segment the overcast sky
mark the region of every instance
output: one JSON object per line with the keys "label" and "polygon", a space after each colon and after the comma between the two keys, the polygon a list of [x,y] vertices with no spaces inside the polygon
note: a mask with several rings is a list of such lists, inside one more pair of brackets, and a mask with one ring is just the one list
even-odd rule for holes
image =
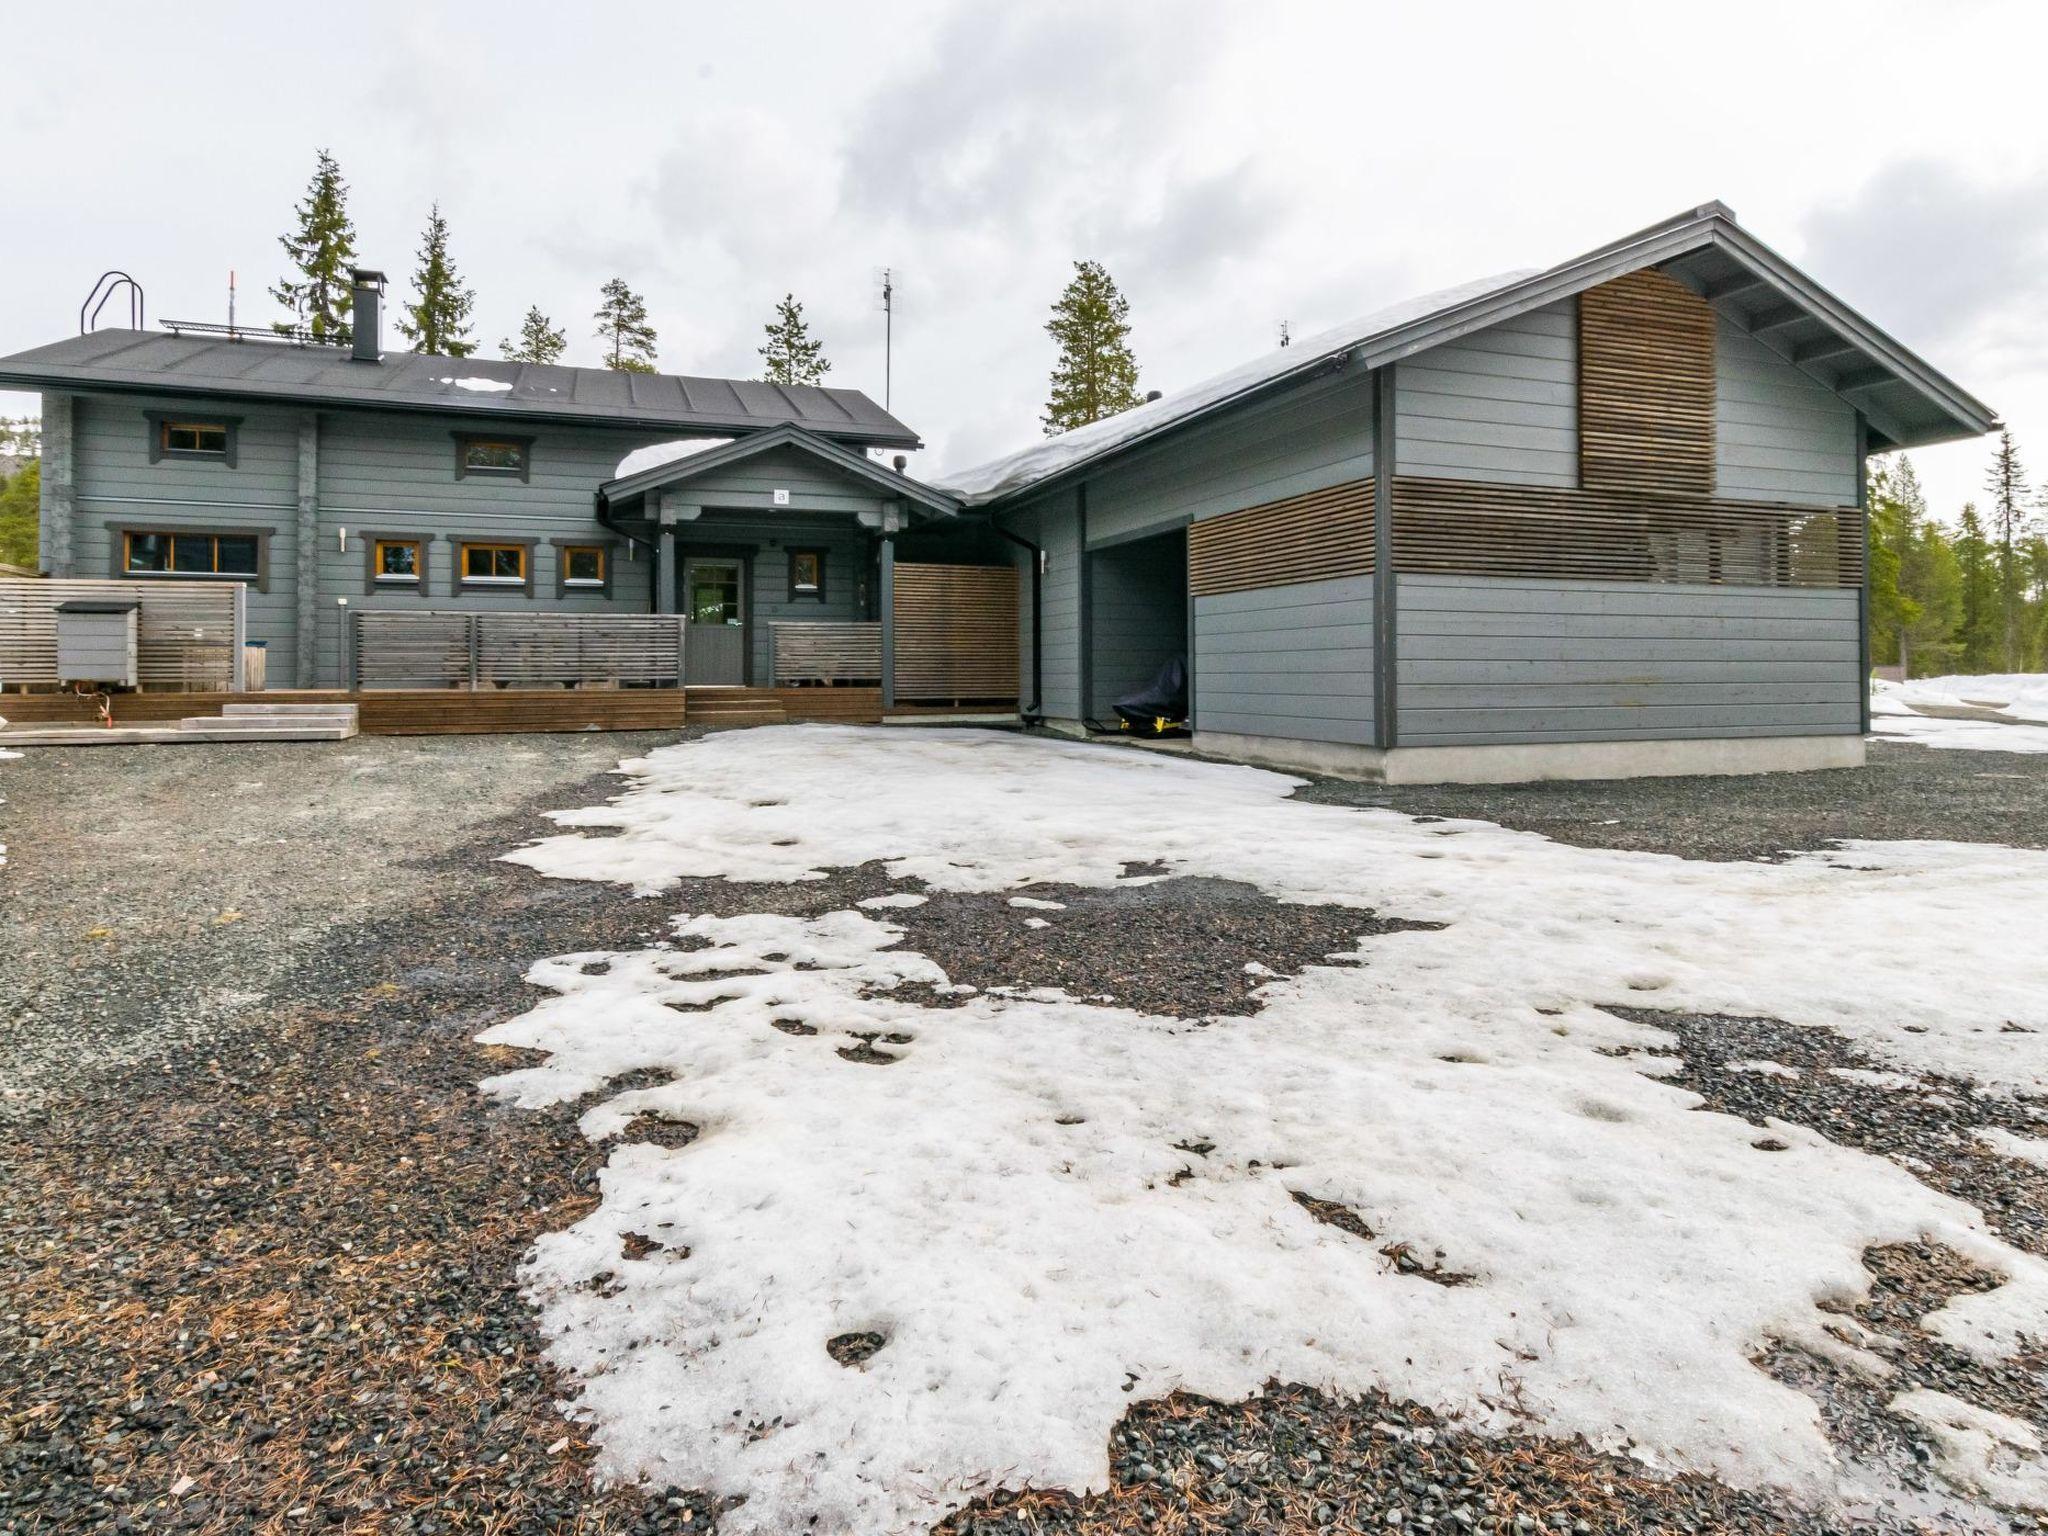
{"label": "overcast sky", "polygon": [[[1713,197],[1730,204],[1746,226],[2002,413],[2039,470],[2048,472],[2048,123],[2041,107],[2048,11],[2037,4],[1450,5],[895,3],[698,7],[505,3],[347,7],[102,5],[83,0],[13,14],[0,112],[1,354],[70,335],[93,277],[120,265],[146,285],[151,318],[224,319],[229,271],[239,273],[244,319],[271,318],[284,229],[320,146],[332,149],[349,180],[360,255],[405,290],[429,202],[441,201],[487,354],[535,303],[570,332],[569,362],[598,362],[590,318],[601,282],[619,274],[647,297],[664,371],[751,376],[773,301],[794,290],[835,365],[828,382],[884,394],[879,273],[896,270],[895,410],[927,439],[918,472],[965,467],[1034,439],[1053,351],[1042,324],[1076,257],[1103,260],[1130,299],[1142,387],[1170,390],[1272,347],[1283,318],[1303,335],[1413,293],[1514,266],[1545,265]],[[1916,455],[1943,515],[1977,492],[1986,450],[1974,443]],[[0,395],[0,415],[33,411],[34,398]]]}

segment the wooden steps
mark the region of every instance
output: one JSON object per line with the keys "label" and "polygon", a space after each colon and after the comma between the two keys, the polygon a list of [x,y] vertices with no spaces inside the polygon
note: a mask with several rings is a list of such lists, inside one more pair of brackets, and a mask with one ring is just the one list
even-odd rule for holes
{"label": "wooden steps", "polygon": [[733,687],[687,688],[687,719],[691,725],[716,729],[803,722],[875,724],[881,720],[880,689],[872,687],[844,686],[767,688]]}
{"label": "wooden steps", "polygon": [[253,741],[286,742],[340,741],[358,735],[357,709],[353,704],[273,704],[228,706],[218,715],[184,717],[170,723],[100,725],[96,723],[11,726],[0,730],[0,744],[10,746],[107,746],[153,744],[182,745]]}

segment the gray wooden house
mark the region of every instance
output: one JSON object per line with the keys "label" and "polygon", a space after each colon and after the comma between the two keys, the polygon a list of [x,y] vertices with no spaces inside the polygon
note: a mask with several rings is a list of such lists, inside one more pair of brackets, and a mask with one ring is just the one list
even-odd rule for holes
{"label": "gray wooden house", "polygon": [[1036,590],[1023,609],[1026,707],[1056,724],[1108,720],[1113,702],[1175,656],[1187,657],[1195,745],[1244,760],[1398,780],[1505,779],[1806,768],[1860,764],[1867,721],[1864,466],[1868,453],[1961,439],[1993,428],[1993,412],[1749,235],[1723,205],[1709,204],[1547,270],[1517,272],[1427,296],[1287,347],[1231,373],[939,482],[965,505],[1033,547],[1018,563]]}
{"label": "gray wooden house", "polygon": [[[885,605],[895,535],[958,507],[869,455],[919,446],[916,434],[859,391],[383,352],[379,342],[380,274],[358,273],[354,347],[341,349],[215,327],[99,330],[0,360],[0,385],[43,393],[42,575],[120,579],[141,593],[211,581],[245,584],[248,638],[267,644],[269,687],[341,689],[362,682],[359,650],[367,616],[680,614],[689,628],[685,682],[712,685],[854,681],[879,690]],[[770,645],[780,633],[807,662],[802,678],[776,675]],[[832,631],[827,642],[800,644],[794,625]]]}

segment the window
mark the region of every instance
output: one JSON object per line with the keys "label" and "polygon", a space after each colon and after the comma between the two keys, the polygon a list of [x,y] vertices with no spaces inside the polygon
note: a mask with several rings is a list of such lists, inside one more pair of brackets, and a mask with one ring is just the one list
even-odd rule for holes
{"label": "window", "polygon": [[417,540],[375,540],[373,556],[373,576],[378,583],[417,584],[424,574],[421,546]]}
{"label": "window", "polygon": [[145,416],[148,427],[148,450],[150,462],[156,463],[166,459],[189,459],[206,460],[232,468],[236,466],[239,418],[216,415],[177,415],[149,411]]}
{"label": "window", "polygon": [[228,433],[225,424],[215,423],[166,421],[161,424],[161,446],[164,452],[226,456]]}
{"label": "window", "polygon": [[484,543],[466,543],[461,546],[460,579],[465,584],[488,584],[517,585],[524,584],[527,578],[527,547],[518,544]]}
{"label": "window", "polygon": [[789,552],[789,596],[791,600],[806,598],[822,601],[824,597],[825,551],[813,548],[791,548]]}
{"label": "window", "polygon": [[123,573],[134,575],[208,576],[256,577],[260,574],[260,551],[258,535],[226,533],[127,531],[123,535]]}
{"label": "window", "polygon": [[456,433],[456,469],[458,478],[482,476],[528,480],[532,437],[490,437]]}
{"label": "window", "polygon": [[606,550],[601,546],[584,546],[573,545],[562,548],[562,582],[568,586],[600,587],[604,585],[606,577]]}

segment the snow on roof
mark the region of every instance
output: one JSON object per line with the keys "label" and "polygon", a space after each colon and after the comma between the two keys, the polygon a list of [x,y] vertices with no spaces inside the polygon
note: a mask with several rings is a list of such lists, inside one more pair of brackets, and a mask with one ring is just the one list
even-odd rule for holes
{"label": "snow on roof", "polygon": [[1401,327],[1514,286],[1537,275],[1536,269],[1520,269],[1419,295],[1303,339],[1192,386],[981,465],[933,480],[935,486],[974,504],[995,499],[1099,457],[1206,408],[1296,372],[1304,372],[1326,360]]}
{"label": "snow on roof", "polygon": [[508,393],[515,387],[511,380],[499,380],[478,376],[463,377],[439,377],[436,382],[473,392],[488,393]]}
{"label": "snow on roof", "polygon": [[726,436],[669,441],[640,448],[627,453],[619,462],[611,479],[619,479],[667,464],[729,443],[734,440]]}

